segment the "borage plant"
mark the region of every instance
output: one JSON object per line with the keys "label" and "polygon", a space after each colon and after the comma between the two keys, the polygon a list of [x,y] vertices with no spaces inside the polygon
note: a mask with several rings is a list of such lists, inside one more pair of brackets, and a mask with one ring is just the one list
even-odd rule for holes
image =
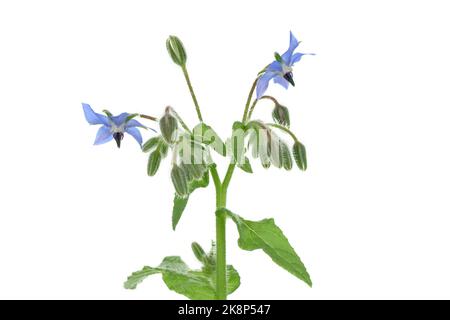
{"label": "borage plant", "polygon": [[[257,76],[250,89],[241,121],[233,122],[231,136],[225,143],[212,128],[204,122],[200,107],[192,86],[186,66],[187,56],[182,42],[176,36],[170,36],[165,44],[172,59],[182,70],[193,101],[200,124],[191,129],[171,106],[166,107],[161,118],[135,113],[123,113],[115,117],[108,111],[104,109],[104,115],[94,112],[88,104],[82,104],[87,123],[100,126],[94,144],[102,144],[114,139],[119,148],[126,132],[132,136],[139,144],[144,152],[149,153],[147,172],[150,177],[157,172],[161,162],[171,150],[171,177],[175,191],[172,216],[172,226],[174,231],[186,207],[191,193],[200,188],[206,188],[209,184],[211,176],[216,192],[216,208],[215,212],[216,238],[212,243],[212,248],[207,252],[196,242],[192,243],[193,253],[202,265],[201,269],[191,270],[178,255],[166,257],[158,267],[146,267],[131,274],[123,286],[128,289],[135,289],[140,282],[152,274],[160,273],[168,288],[191,299],[225,299],[240,286],[240,276],[233,266],[226,264],[226,224],[228,217],[236,224],[239,235],[238,244],[241,249],[249,251],[261,249],[277,264],[310,286],[312,282],[305,266],[273,219],[265,219],[258,221],[247,220],[227,209],[227,191],[236,167],[248,173],[252,173],[252,168],[247,154],[251,153],[252,157],[259,160],[263,168],[275,167],[291,171],[294,161],[300,170],[306,170],[307,166],[305,147],[290,129],[290,120],[288,108],[282,105],[272,96],[264,95],[271,80],[287,89],[290,85],[294,86],[293,73],[293,65],[301,59],[304,53],[295,52],[299,43],[291,32],[289,48],[281,55],[275,52],[275,60],[266,66]],[[252,119],[253,112],[261,98],[270,100],[275,104],[272,113],[273,123]],[[139,129],[150,129],[134,118],[142,118],[159,123],[160,134],[143,143]],[[221,180],[211,155],[211,150],[231,160],[225,175]],[[280,137],[279,132],[285,134],[293,141],[290,145]]]}

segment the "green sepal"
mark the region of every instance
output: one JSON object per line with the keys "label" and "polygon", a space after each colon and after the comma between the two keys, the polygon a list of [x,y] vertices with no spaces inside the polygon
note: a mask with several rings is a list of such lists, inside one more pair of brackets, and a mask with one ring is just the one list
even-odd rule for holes
{"label": "green sepal", "polygon": [[125,121],[125,123],[138,116],[140,115],[138,113],[134,113],[129,115],[128,115]]}
{"label": "green sepal", "polygon": [[113,116],[111,112],[106,109],[102,110],[103,114],[104,113],[110,118]]}
{"label": "green sepal", "polygon": [[275,52],[274,55],[276,61],[280,63],[282,63],[283,59],[282,61],[282,58],[278,52]]}

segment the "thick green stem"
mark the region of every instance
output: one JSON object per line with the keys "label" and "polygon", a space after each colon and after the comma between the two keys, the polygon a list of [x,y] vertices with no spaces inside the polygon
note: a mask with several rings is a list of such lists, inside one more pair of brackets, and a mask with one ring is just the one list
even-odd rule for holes
{"label": "thick green stem", "polygon": [[[227,300],[226,256],[226,214],[221,211],[216,211],[216,286],[216,299],[221,300]],[[230,163],[223,181],[220,185],[218,191],[218,185],[215,181],[216,189],[216,209],[225,208],[227,199],[227,192],[235,167],[235,163]],[[242,121],[245,122],[247,118],[247,115],[250,104],[257,83],[258,77],[254,82],[248,96]],[[218,177],[217,172],[214,174],[212,170],[213,180],[214,176]]]}
{"label": "thick green stem", "polygon": [[[216,300],[226,300],[227,296],[226,257],[226,216],[225,212],[220,211],[216,211]],[[221,205],[225,206],[225,203],[221,203]],[[223,199],[221,202],[225,202]]]}
{"label": "thick green stem", "polygon": [[213,165],[212,165],[210,169],[211,175],[212,176],[215,187],[216,195],[216,207],[217,209],[220,208],[221,196],[222,188],[220,178],[217,171],[215,164]]}
{"label": "thick green stem", "polygon": [[196,110],[198,118],[202,123],[203,121],[203,120],[199,105],[195,94],[191,83],[187,69],[185,65],[183,65],[182,68],[183,73],[185,77],[188,87],[194,103]]}

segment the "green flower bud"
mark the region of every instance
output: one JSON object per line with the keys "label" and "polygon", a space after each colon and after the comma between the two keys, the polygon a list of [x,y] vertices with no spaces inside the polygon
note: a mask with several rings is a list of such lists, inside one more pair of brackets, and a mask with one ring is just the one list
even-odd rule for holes
{"label": "green flower bud", "polygon": [[283,164],[282,160],[281,145],[281,141],[279,137],[278,137],[273,133],[271,133],[271,145],[269,157],[270,157],[270,162],[277,168],[281,168]]}
{"label": "green flower bud", "polygon": [[304,145],[302,144],[298,141],[296,141],[293,146],[293,150],[292,148],[294,158],[296,163],[300,170],[304,171],[307,169],[307,165],[306,152]]}
{"label": "green flower bud", "polygon": [[172,182],[175,188],[176,194],[180,197],[184,198],[188,196],[189,192],[188,191],[188,183],[186,174],[184,170],[179,166],[175,164],[174,164],[171,171],[171,176]]}
{"label": "green flower bud", "polygon": [[186,63],[187,57],[183,44],[179,38],[175,36],[169,36],[169,37],[166,42],[166,46],[169,54],[174,62],[178,65],[183,67]]}
{"label": "green flower bud", "polygon": [[160,153],[162,158],[165,158],[167,156],[169,147],[167,143],[162,139],[161,138],[158,145],[158,149]]}
{"label": "green flower bud", "polygon": [[287,170],[291,170],[293,164],[292,159],[288,145],[283,141],[282,140],[280,144],[282,161],[283,168]]}
{"label": "green flower bud", "polygon": [[161,155],[159,151],[160,150],[154,150],[150,155],[148,161],[147,172],[149,176],[154,176],[158,170],[159,167],[161,162]]}
{"label": "green flower bud", "polygon": [[195,242],[193,242],[191,246],[193,252],[195,256],[200,262],[205,263],[207,260],[207,256],[205,252],[201,246],[197,243]]}
{"label": "green flower bud", "polygon": [[167,107],[164,115],[159,121],[160,130],[162,135],[164,139],[168,144],[172,144],[176,141],[177,137],[178,122],[176,118],[170,112],[171,108]]}
{"label": "green flower bud", "polygon": [[288,127],[290,126],[290,121],[289,112],[288,108],[279,104],[276,104],[273,110],[272,115],[273,118],[275,122],[283,126]]}

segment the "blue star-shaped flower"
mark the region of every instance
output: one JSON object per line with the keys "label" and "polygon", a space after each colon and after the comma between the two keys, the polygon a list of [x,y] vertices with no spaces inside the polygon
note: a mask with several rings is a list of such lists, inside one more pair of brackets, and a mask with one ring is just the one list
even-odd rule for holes
{"label": "blue star-shaped flower", "polygon": [[124,137],[124,132],[129,134],[142,146],[142,137],[138,128],[147,128],[135,119],[131,119],[130,114],[126,113],[122,113],[117,116],[99,114],[93,111],[89,104],[82,103],[85,117],[88,123],[92,125],[103,125],[99,128],[93,145],[99,145],[111,141],[113,137],[120,149],[121,141]]}
{"label": "blue star-shaped flower", "polygon": [[258,79],[256,91],[258,100],[262,96],[263,96],[268,87],[270,80],[274,79],[274,82],[283,86],[286,90],[289,86],[289,82],[292,86],[296,86],[293,79],[292,66],[301,59],[303,55],[313,55],[315,54],[303,53],[294,53],[294,51],[300,43],[290,31],[290,43],[289,47],[286,52],[281,55],[281,56],[277,53],[275,54],[276,60],[266,67],[262,76]]}

